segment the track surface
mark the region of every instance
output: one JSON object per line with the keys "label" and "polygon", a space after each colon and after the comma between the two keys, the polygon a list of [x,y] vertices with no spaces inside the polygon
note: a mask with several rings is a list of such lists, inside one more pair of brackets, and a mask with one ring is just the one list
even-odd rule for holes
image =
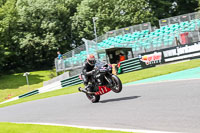
{"label": "track surface", "polygon": [[72,94],[43,99],[19,104],[2,108],[0,108],[0,122],[29,122],[50,123],[74,125],[87,126],[134,129],[180,132],[200,133],[200,79],[196,79],[194,80],[186,80],[165,82],[133,85],[124,86],[122,92],[118,94],[114,93],[109,93],[101,97],[101,101],[99,103],[93,104],[89,101],[83,93]]}

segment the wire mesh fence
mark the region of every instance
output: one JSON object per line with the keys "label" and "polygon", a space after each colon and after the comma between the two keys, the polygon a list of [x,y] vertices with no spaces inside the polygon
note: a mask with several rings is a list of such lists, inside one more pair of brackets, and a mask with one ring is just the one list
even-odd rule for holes
{"label": "wire mesh fence", "polygon": [[110,37],[114,37],[120,35],[122,35],[135,32],[138,31],[147,30],[151,31],[152,30],[151,27],[151,23],[149,22],[147,23],[145,23],[132,26],[123,28],[116,30],[114,30],[110,31],[103,35],[99,37],[97,37],[97,43],[102,42],[104,40],[109,38]]}
{"label": "wire mesh fence", "polygon": [[169,27],[169,25],[183,22],[187,21],[191,21],[197,19],[199,19],[200,17],[200,13],[198,12],[193,12],[195,13],[191,13],[177,16],[163,19],[160,19],[159,22],[160,27],[168,25]]}
{"label": "wire mesh fence", "polygon": [[[117,47],[132,48],[133,53],[135,57],[142,53],[147,52],[153,51],[178,45],[182,45],[194,42],[200,41],[200,16],[198,12],[177,16],[165,19],[160,20],[159,22],[161,26],[160,28],[151,27],[151,23],[146,23],[128,27],[108,32],[104,35],[97,38],[97,43],[93,40],[86,40],[84,45],[82,45],[64,54],[62,60],[55,59],[56,72],[75,69],[80,69],[82,66],[88,54],[94,54],[97,58],[97,50],[99,50],[113,47]],[[103,52],[102,55],[99,55],[100,58],[105,60],[106,56]],[[72,72],[76,74],[76,71]]]}
{"label": "wire mesh fence", "polygon": [[[139,54],[143,53],[157,50],[175,46],[180,45],[182,45],[194,42],[200,41],[200,34],[198,29],[193,30],[195,31],[184,32],[181,30],[176,31],[176,32],[169,34],[165,34],[161,36],[157,36],[149,38],[146,38],[135,41],[133,41],[125,43],[117,44],[113,44],[113,47],[119,47],[120,44],[120,47],[128,48],[132,48],[134,55],[136,58]],[[82,46],[74,50],[74,56],[68,58],[60,59],[62,60],[55,59],[55,64],[57,72],[66,70],[78,68],[82,67],[83,64],[87,56],[87,54],[94,54],[97,58],[97,54],[96,51],[99,49],[95,42],[88,40],[88,51],[84,49],[86,49],[86,48]],[[99,57],[103,60],[105,60],[106,57],[105,52],[103,55],[99,55]],[[182,35],[185,34],[185,35],[183,38]],[[104,49],[104,47],[100,48],[103,49]],[[182,40],[184,39],[185,41]]]}

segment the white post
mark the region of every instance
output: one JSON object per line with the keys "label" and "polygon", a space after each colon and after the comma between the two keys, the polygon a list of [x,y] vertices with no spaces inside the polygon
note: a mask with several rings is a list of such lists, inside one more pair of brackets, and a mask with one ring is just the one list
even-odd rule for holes
{"label": "white post", "polygon": [[22,75],[27,77],[26,78],[26,79],[28,87],[29,89],[29,84],[28,75],[31,73],[27,72]]}

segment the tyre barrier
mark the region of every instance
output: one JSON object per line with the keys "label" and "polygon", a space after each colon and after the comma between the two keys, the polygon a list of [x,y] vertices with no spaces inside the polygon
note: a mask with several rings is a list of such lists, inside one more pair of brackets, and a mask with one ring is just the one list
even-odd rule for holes
{"label": "tyre barrier", "polygon": [[1,104],[7,103],[13,101],[17,100],[21,98],[23,98],[37,94],[39,94],[39,89],[35,90],[34,90],[24,94],[10,99],[0,103]]}
{"label": "tyre barrier", "polygon": [[69,78],[61,81],[61,85],[63,88],[66,87],[79,84],[82,83],[83,83],[82,80],[79,79],[79,75],[75,75],[75,76]]}
{"label": "tyre barrier", "polygon": [[39,92],[39,90],[34,90],[32,91],[19,96],[19,98],[22,98],[26,97],[40,93]]}
{"label": "tyre barrier", "polygon": [[136,57],[138,58],[133,58],[120,62],[120,66],[122,70],[122,73],[125,73],[138,70],[143,69],[142,65],[141,64],[140,58]]}

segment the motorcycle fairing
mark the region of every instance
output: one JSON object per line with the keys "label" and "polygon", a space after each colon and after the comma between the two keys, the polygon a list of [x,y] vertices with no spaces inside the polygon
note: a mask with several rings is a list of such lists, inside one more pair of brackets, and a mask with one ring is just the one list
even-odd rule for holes
{"label": "motorcycle fairing", "polygon": [[97,95],[102,95],[110,91],[111,91],[111,89],[105,86],[99,86],[99,91],[94,94]]}

